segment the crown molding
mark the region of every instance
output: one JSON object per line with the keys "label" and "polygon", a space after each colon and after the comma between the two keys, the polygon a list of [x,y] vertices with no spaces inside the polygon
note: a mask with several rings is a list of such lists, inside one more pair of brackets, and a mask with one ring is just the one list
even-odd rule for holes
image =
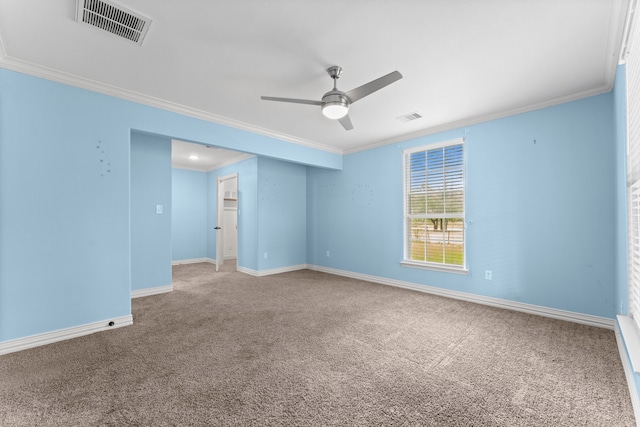
{"label": "crown molding", "polygon": [[626,63],[626,58],[629,53],[631,29],[635,21],[634,16],[635,18],[636,0],[629,0],[627,4],[625,12],[623,29],[621,33],[621,38],[619,46],[618,64],[621,65]]}
{"label": "crown molding", "polygon": [[537,103],[485,115],[477,116],[470,118],[438,125],[378,142],[351,149],[344,150],[343,154],[346,155],[381,147],[451,130],[460,129],[473,125],[533,111],[566,103],[609,92],[613,89],[613,80],[611,82],[597,88],[584,91],[568,95]]}
{"label": "crown molding", "polygon": [[6,50],[5,50],[3,41],[1,35],[0,38],[0,64],[4,61],[7,56],[6,54]]}
{"label": "crown molding", "polygon": [[343,155],[343,150],[337,148],[276,132],[260,127],[169,101],[135,92],[67,73],[26,61],[14,58],[7,55],[0,38],[0,68],[3,68],[84,89],[125,100],[180,114],[225,126],[304,146],[318,150]]}
{"label": "crown molding", "polygon": [[433,126],[413,132],[376,142],[349,149],[341,149],[276,132],[260,127],[190,107],[102,83],[11,57],[7,55],[0,37],[0,67],[11,70],[118,98],[230,127],[326,152],[342,155],[351,154],[456,129],[562,104],[609,92],[613,87],[615,76],[615,67],[619,63],[615,57],[613,73],[608,68],[605,72],[606,83],[599,87],[540,102],[497,112]]}

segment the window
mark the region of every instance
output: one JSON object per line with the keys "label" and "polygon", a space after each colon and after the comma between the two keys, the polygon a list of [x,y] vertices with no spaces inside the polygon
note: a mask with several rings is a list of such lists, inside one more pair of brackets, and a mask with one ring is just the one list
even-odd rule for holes
{"label": "window", "polygon": [[636,181],[630,188],[628,197],[629,207],[629,217],[628,240],[629,247],[628,260],[629,274],[628,278],[629,284],[629,310],[635,321],[638,327],[640,327],[640,316],[637,315],[640,313],[640,182]]}
{"label": "window", "polygon": [[404,209],[405,213],[404,240],[404,265],[440,269],[465,271],[465,234],[464,229],[465,199],[464,152],[463,140],[459,139],[435,145],[425,146],[404,151]]}
{"label": "window", "polygon": [[640,25],[634,24],[631,28],[630,40],[629,45],[631,49],[626,52],[627,114],[627,179],[628,191],[627,195],[628,215],[628,249],[629,313],[636,323],[636,328],[640,328],[640,44]]}
{"label": "window", "polygon": [[[640,43],[640,26],[636,21],[630,28],[628,38],[627,51],[623,53],[626,64],[627,138],[627,211],[628,226],[627,230],[628,256],[628,316],[618,316],[618,322],[631,362],[634,372],[640,373]],[[624,311],[622,305],[619,311]]]}

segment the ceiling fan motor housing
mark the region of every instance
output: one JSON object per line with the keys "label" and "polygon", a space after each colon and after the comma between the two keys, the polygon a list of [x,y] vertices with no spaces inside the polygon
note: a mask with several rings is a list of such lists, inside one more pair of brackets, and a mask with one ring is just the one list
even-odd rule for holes
{"label": "ceiling fan motor housing", "polygon": [[332,119],[339,119],[343,117],[348,113],[350,102],[347,96],[343,92],[336,90],[332,90],[325,94],[322,99],[323,104],[322,107],[322,111],[325,116]]}

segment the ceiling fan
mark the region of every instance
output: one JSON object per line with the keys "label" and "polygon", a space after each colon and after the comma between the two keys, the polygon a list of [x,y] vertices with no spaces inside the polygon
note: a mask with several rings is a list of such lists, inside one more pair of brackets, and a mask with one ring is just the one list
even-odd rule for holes
{"label": "ceiling fan", "polygon": [[334,83],[332,90],[324,94],[320,101],[300,99],[261,96],[262,100],[294,103],[321,106],[323,115],[331,119],[335,119],[339,121],[346,131],[352,130],[353,126],[348,113],[350,105],[380,89],[402,78],[401,72],[395,71],[349,91],[345,93],[337,89],[336,83],[342,72],[342,68],[338,66],[330,66],[327,71]]}

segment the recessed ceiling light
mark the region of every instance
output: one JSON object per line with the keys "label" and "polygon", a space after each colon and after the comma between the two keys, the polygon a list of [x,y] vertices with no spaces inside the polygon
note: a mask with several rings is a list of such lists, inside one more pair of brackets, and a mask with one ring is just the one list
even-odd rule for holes
{"label": "recessed ceiling light", "polygon": [[197,155],[193,154],[189,156],[189,159],[193,160],[197,160],[200,158]]}

